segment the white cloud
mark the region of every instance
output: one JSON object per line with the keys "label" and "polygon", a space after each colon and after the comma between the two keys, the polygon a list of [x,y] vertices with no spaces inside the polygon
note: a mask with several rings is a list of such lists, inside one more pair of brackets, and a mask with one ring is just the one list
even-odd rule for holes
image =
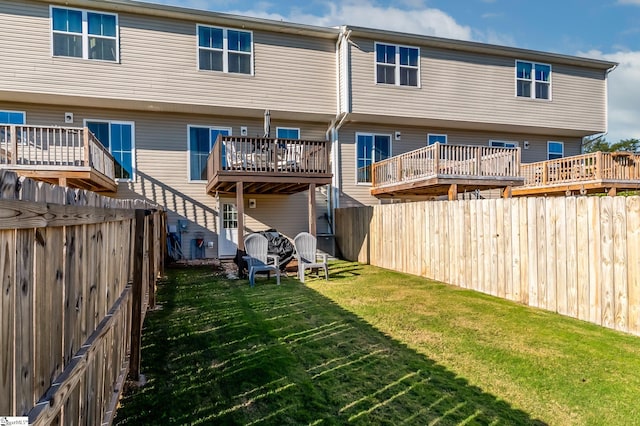
{"label": "white cloud", "polygon": [[[294,10],[287,16],[267,12],[267,8],[254,8],[253,10],[231,11],[231,13],[271,19],[295,22],[327,27],[339,26],[344,24],[419,34],[466,40],[471,40],[475,35],[470,27],[457,23],[455,19],[439,9],[415,7],[403,10],[399,8],[380,6],[369,0],[363,1],[349,1],[338,3],[331,2],[326,4],[327,12],[322,15],[315,15],[302,13],[298,10]],[[417,6],[421,2],[406,2]]]}
{"label": "white cloud", "polygon": [[609,74],[608,93],[609,100],[608,105],[609,131],[606,139],[612,143],[622,139],[636,138],[640,140],[640,104],[638,100],[640,96],[640,51],[622,51],[606,54],[599,51],[586,52],[585,56],[599,58],[610,61],[618,62],[619,66]]}
{"label": "white cloud", "polygon": [[617,3],[617,4],[630,5],[640,5],[640,0],[618,0]]}

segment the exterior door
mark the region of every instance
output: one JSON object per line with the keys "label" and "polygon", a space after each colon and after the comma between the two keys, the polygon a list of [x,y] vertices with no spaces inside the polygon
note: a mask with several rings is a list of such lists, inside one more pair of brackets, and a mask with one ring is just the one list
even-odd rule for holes
{"label": "exterior door", "polygon": [[219,213],[220,221],[218,243],[218,252],[219,258],[235,257],[238,245],[238,214],[235,202],[228,200],[221,200]]}

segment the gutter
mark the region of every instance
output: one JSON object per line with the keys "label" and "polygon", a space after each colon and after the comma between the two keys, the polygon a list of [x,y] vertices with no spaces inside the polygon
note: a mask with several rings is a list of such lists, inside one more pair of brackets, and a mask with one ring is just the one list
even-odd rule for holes
{"label": "gutter", "polygon": [[35,0],[39,2],[66,7],[74,7],[115,12],[182,20],[206,24],[221,25],[245,29],[254,29],[315,37],[327,39],[335,39],[339,33],[337,28],[324,27],[273,20],[269,19],[243,16],[176,6],[133,0]]}

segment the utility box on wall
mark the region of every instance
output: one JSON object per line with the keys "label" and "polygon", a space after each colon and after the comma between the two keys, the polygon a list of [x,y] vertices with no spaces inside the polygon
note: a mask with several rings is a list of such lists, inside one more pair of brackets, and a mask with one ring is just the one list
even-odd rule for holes
{"label": "utility box on wall", "polygon": [[205,259],[205,250],[206,246],[204,238],[195,238],[191,240],[191,259]]}

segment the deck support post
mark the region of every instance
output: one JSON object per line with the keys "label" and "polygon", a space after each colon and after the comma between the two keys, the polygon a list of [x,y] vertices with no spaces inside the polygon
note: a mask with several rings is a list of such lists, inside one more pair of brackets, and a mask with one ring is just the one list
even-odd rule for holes
{"label": "deck support post", "polygon": [[60,177],[58,181],[58,185],[62,187],[66,187],[67,185],[67,178],[65,177]]}
{"label": "deck support post", "polygon": [[617,188],[615,187],[610,187],[607,193],[608,196],[616,196],[617,194]]}
{"label": "deck support post", "polygon": [[244,193],[243,182],[241,181],[236,183],[236,198],[237,220],[237,233],[238,249],[240,252],[244,252]]}
{"label": "deck support post", "polygon": [[508,187],[503,188],[502,193],[502,198],[507,199],[512,197],[512,187],[510,186],[506,186]]}
{"label": "deck support post", "polygon": [[458,193],[458,185],[456,184],[451,184],[448,191],[448,197],[449,201],[452,201],[457,199]]}
{"label": "deck support post", "polygon": [[315,183],[311,183],[309,186],[308,202],[309,222],[309,233],[314,236],[316,236],[316,187]]}

